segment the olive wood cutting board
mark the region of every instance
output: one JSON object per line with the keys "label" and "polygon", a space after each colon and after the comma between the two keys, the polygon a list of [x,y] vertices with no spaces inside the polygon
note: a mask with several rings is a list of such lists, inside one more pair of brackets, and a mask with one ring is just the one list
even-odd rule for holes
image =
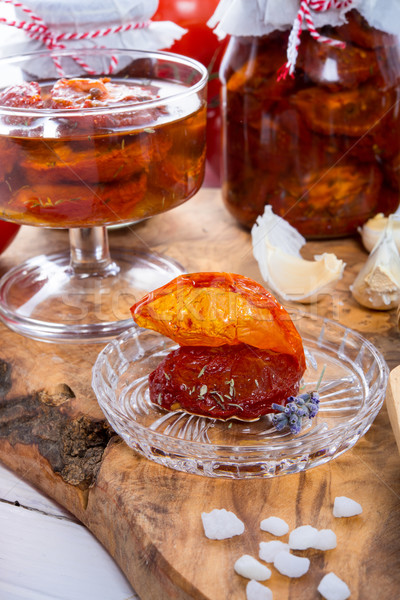
{"label": "olive wood cutting board", "polygon": [[[267,584],[278,600],[310,600],[321,598],[316,588],[324,574],[333,571],[349,584],[352,600],[391,600],[400,596],[400,458],[385,405],[366,435],[349,451],[329,463],[306,472],[269,479],[234,480],[209,478],[177,472],[146,460],[127,447],[105,422],[91,387],[91,370],[102,345],[48,344],[27,339],[0,325],[0,461],[68,509],[93,532],[121,567],[142,600],[244,600],[247,580],[234,573],[233,564],[242,553],[257,556],[259,543],[274,537],[260,530],[259,521],[273,514],[286,520],[291,528],[304,524],[335,530],[338,548],[326,552],[311,550],[298,553],[311,558],[310,572],[298,579],[291,579],[274,571]],[[181,261],[188,271],[221,270],[242,273],[262,282],[252,251],[249,233],[238,227],[222,205],[219,190],[204,189],[188,203],[171,212],[132,227],[110,232],[111,247],[149,247]],[[356,305],[348,289],[366,256],[357,238],[307,243],[305,257],[331,250],[347,263],[345,274],[335,291],[307,309],[334,319],[360,332],[381,349],[391,369],[400,363],[400,347],[395,312],[373,312]],[[68,247],[67,232],[25,228],[0,259],[0,273],[34,254]],[[200,513],[215,508],[231,509],[245,524],[245,533],[229,540],[211,541],[204,536]],[[332,514],[333,499],[339,495],[349,496],[363,505],[363,514],[349,519],[335,519]]]}

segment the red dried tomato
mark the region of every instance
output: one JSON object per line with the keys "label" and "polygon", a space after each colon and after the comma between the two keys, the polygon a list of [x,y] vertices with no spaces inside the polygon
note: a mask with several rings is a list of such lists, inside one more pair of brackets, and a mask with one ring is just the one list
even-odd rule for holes
{"label": "red dried tomato", "polygon": [[295,357],[266,350],[261,350],[245,344],[226,345],[215,348],[203,347],[182,347],[170,353],[164,360],[149,376],[150,397],[152,402],[168,410],[182,410],[195,414],[221,419],[236,417],[241,420],[255,419],[272,411],[272,403],[285,404],[289,396],[297,394],[302,371]]}
{"label": "red dried tomato", "polygon": [[327,89],[315,86],[301,90],[291,98],[291,103],[300,110],[309,126],[314,131],[329,135],[333,131],[338,135],[357,137],[363,136],[374,128],[375,124],[391,110],[395,101],[395,91],[389,90],[385,93],[379,88],[376,84],[364,84],[355,89],[340,91],[332,93]]}
{"label": "red dried tomato", "polygon": [[22,108],[42,108],[43,104],[41,96],[41,91],[38,82],[25,82],[23,83],[14,85],[6,88],[0,92],[0,105]]}
{"label": "red dried tomato", "polygon": [[313,39],[309,33],[305,32],[302,37],[301,48],[297,64],[311,81],[318,84],[322,84],[327,87],[350,88],[355,88],[363,82],[371,78],[371,76],[379,72],[377,53],[371,50],[347,44],[345,52],[343,49],[322,44]]}

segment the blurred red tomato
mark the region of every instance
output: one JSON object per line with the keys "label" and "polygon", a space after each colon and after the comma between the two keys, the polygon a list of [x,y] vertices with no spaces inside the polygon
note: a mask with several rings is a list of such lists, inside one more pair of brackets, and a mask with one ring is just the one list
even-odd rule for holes
{"label": "blurred red tomato", "polygon": [[208,97],[207,156],[205,185],[215,186],[220,184],[221,120],[219,106],[220,84],[218,76],[218,71],[227,40],[220,41],[211,29],[207,26],[207,22],[214,12],[220,0],[159,0],[159,7],[153,18],[155,20],[171,21],[188,30],[186,34],[166,50],[194,58],[206,66],[209,72]]}
{"label": "blurred red tomato", "polygon": [[11,243],[17,234],[20,227],[20,225],[0,220],[0,253],[2,253]]}
{"label": "blurred red tomato", "polygon": [[159,7],[153,18],[155,20],[169,20],[189,30],[181,39],[177,41],[167,50],[195,58],[208,68],[216,52],[220,48],[220,43],[218,39],[211,29],[207,26],[207,22],[217,7],[219,0],[159,0]]}

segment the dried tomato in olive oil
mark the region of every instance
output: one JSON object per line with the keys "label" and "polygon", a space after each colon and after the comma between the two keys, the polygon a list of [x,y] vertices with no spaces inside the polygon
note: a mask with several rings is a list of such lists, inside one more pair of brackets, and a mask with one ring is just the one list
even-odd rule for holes
{"label": "dried tomato in olive oil", "polygon": [[290,30],[274,31],[267,35],[247,37],[231,36],[221,67],[223,119],[223,198],[228,209],[243,226],[251,227],[266,205],[271,205],[274,211],[285,218],[307,238],[333,237],[354,234],[367,219],[378,212],[389,213],[397,209],[400,189],[399,165],[400,147],[400,38],[371,27],[356,10],[346,12],[346,25],[322,27],[319,31],[322,35],[344,42],[345,48],[333,47],[315,40],[307,30],[302,32],[294,76],[279,80],[279,70],[285,62]]}
{"label": "dried tomato in olive oil", "polygon": [[[0,210],[6,218],[27,224],[52,227],[87,227],[137,221],[177,206],[196,192],[203,181],[206,126],[206,106],[203,102],[194,103],[183,101],[177,108],[168,106],[168,96],[185,90],[183,84],[133,78],[63,78],[45,83],[30,82],[14,85],[0,91],[0,106],[35,110],[2,117],[12,131],[0,136]],[[147,102],[161,99],[166,97],[166,102]]]}

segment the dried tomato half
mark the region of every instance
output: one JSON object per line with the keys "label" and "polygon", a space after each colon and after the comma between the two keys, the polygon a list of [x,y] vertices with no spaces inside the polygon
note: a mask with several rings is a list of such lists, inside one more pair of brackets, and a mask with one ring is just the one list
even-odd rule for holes
{"label": "dried tomato half", "polygon": [[334,47],[320,43],[313,39],[310,34],[303,35],[297,64],[313,82],[330,87],[337,86],[347,88],[354,88],[370,78],[379,71],[376,53],[368,49],[347,44],[344,52],[342,48]]}
{"label": "dried tomato half", "polygon": [[215,347],[181,347],[171,352],[149,376],[150,399],[153,403],[167,410],[181,410],[194,414],[220,419],[236,418],[242,420],[252,420],[271,412],[273,403],[285,405],[288,398],[298,393],[300,380],[303,372],[294,356],[259,349],[244,344]]}
{"label": "dried tomato half", "polygon": [[394,94],[392,90],[384,92],[376,82],[361,85],[356,89],[341,91],[335,93],[321,87],[315,86],[300,91],[291,98],[291,103],[300,110],[309,126],[312,130],[327,135],[342,135],[358,137],[370,132],[374,127],[391,109],[394,103]]}
{"label": "dried tomato half", "polygon": [[265,288],[251,279],[244,276],[230,273],[201,272],[179,276],[167,284],[150,293],[136,303],[131,309],[133,318],[139,326],[154,330],[168,337],[182,346],[203,346],[216,347],[226,345],[246,344],[259,349],[268,350],[294,357],[304,371],[305,361],[302,340],[293,323],[289,314]]}
{"label": "dried tomato half", "polygon": [[82,78],[68,79],[62,78],[55,83],[50,92],[50,107],[54,109],[61,109],[102,107],[124,103],[140,102],[157,99],[158,97],[159,88],[151,85],[141,86],[130,86],[120,83],[116,84],[111,82],[108,77],[98,79]]}
{"label": "dried tomato half", "polygon": [[107,183],[88,186],[72,184],[37,184],[20,188],[13,196],[9,205],[10,215],[12,210],[22,218],[26,219],[24,223],[45,223],[49,226],[57,226],[61,222],[66,226],[75,226],[102,222],[106,224],[117,220],[126,221],[137,218],[137,205],[145,196],[147,184],[147,175],[143,173],[126,181],[118,181],[113,184]]}
{"label": "dried tomato half", "polygon": [[[279,194],[275,193],[269,197],[269,201],[274,211],[280,216],[299,226],[303,235],[316,237],[315,225],[318,225],[318,235],[329,235],[333,231],[338,235],[347,235],[360,226],[374,214],[379,211],[378,206],[381,199],[382,173],[376,163],[357,163],[351,160],[344,160],[328,168],[321,167],[317,170],[302,173],[301,177],[287,175]],[[382,208],[385,201],[382,197]]]}
{"label": "dried tomato half", "polygon": [[107,182],[112,183],[120,180],[124,180],[148,170],[152,161],[163,160],[172,143],[160,131],[156,133],[151,135],[144,132],[128,136],[101,136],[75,141],[40,141],[29,148],[30,152],[20,157],[20,163],[25,170],[27,179],[32,183],[50,182],[55,183],[79,183],[83,180],[90,183]]}
{"label": "dried tomato half", "polygon": [[41,95],[41,91],[38,82],[25,82],[23,83],[14,85],[6,88],[0,92],[0,105],[22,108],[43,108],[43,103]]}

